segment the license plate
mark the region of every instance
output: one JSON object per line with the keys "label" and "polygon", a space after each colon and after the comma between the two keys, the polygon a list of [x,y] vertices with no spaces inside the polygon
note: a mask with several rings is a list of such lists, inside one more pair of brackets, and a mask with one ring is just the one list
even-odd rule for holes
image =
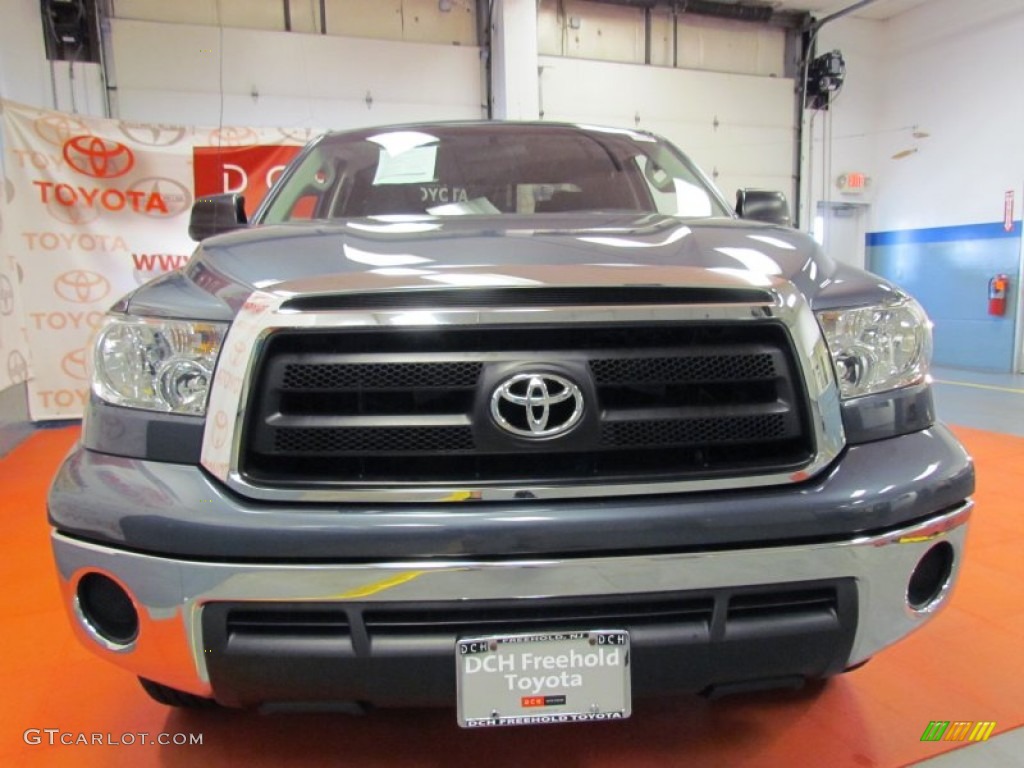
{"label": "license plate", "polygon": [[553,723],[620,720],[631,715],[629,634],[624,630],[594,630],[569,632],[490,636],[458,639],[456,649],[459,725],[466,728]]}

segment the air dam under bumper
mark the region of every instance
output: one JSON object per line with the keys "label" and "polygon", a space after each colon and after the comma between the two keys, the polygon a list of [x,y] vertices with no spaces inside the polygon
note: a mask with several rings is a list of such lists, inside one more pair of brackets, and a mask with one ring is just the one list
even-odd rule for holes
{"label": "air dam under bumper", "polygon": [[[230,704],[361,700],[379,704],[447,703],[454,700],[454,636],[468,634],[451,615],[496,617],[516,625],[516,616],[552,616],[551,629],[561,629],[560,606],[577,618],[598,600],[614,614],[624,606],[644,600],[675,615],[667,624],[626,617],[619,622],[634,633],[634,693],[643,694],[665,689],[694,691],[835,673],[858,663],[922,625],[946,603],[959,569],[972,502],[968,500],[914,525],[839,542],[706,552],[596,558],[358,564],[258,564],[201,562],[139,554],[75,540],[55,531],[52,538],[65,601],[78,637],[95,652],[140,676]],[[79,580],[91,573],[103,573],[128,590],[140,615],[137,637],[125,646],[108,642],[83,620],[76,596]],[[908,586],[923,557],[938,547],[951,556],[950,567],[916,610],[908,602]],[[449,630],[423,633],[413,617],[417,610],[439,611],[448,615]],[[289,613],[302,612],[300,623],[321,628],[288,633]],[[385,632],[374,637],[371,616],[385,616]],[[668,664],[677,658],[685,673],[674,674]],[[739,621],[729,622],[733,604],[740,607]],[[753,620],[744,620],[744,606],[754,606]],[[263,628],[249,633],[253,621],[264,621]],[[496,624],[481,622],[484,635]]]}

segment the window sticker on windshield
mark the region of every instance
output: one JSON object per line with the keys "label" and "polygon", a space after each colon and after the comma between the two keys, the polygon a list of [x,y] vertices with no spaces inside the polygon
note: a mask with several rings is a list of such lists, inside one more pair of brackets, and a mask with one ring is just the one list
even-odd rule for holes
{"label": "window sticker on windshield", "polygon": [[412,147],[394,154],[385,149],[381,149],[373,185],[421,183],[436,181],[436,165],[437,145]]}
{"label": "window sticker on windshield", "polygon": [[693,217],[708,217],[712,215],[712,205],[707,193],[699,187],[682,179],[674,178],[674,184],[678,210],[678,215]]}

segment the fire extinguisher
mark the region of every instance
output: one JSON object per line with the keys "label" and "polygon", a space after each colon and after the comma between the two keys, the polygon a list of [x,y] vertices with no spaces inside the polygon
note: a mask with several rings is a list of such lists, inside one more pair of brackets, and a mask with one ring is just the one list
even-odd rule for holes
{"label": "fire extinguisher", "polygon": [[1005,315],[1006,307],[1006,299],[1009,283],[1009,277],[1005,274],[999,274],[990,279],[988,289],[988,297],[989,301],[988,310],[989,315],[996,316],[1001,316]]}

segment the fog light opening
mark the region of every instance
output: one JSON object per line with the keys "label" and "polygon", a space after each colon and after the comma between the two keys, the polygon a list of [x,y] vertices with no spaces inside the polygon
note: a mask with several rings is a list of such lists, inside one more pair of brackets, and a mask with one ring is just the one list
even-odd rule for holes
{"label": "fog light opening", "polygon": [[952,571],[954,552],[952,545],[944,541],[933,546],[920,560],[911,575],[907,591],[907,602],[911,608],[918,611],[925,610],[941,595],[948,584]]}
{"label": "fog light opening", "polygon": [[132,643],[137,638],[139,623],[138,614],[128,593],[114,580],[100,573],[88,573],[79,581],[76,594],[77,607],[80,617],[90,630],[100,638],[116,646],[123,647]]}

